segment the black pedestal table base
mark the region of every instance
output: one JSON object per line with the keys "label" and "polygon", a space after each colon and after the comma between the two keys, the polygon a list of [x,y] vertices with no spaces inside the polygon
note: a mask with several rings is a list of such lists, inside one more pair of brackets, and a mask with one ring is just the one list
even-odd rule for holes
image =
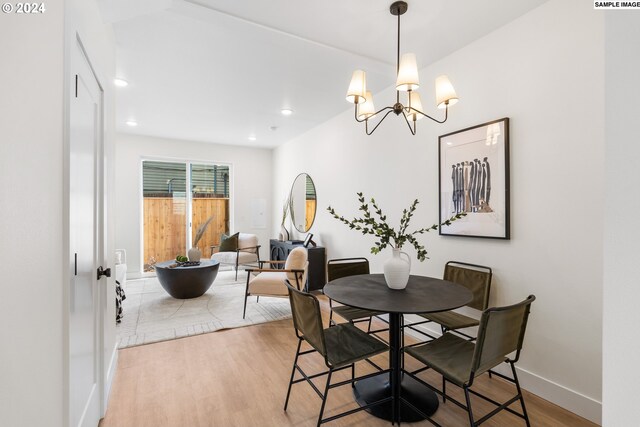
{"label": "black pedestal table base", "polygon": [[[437,395],[431,390],[418,382],[407,375],[403,375],[401,382],[401,396],[423,412],[428,415],[432,415],[437,410],[439,403]],[[391,396],[391,389],[388,374],[380,374],[380,375],[356,382],[353,392],[355,398],[358,404],[362,406],[382,399]],[[367,412],[379,418],[391,421],[394,421],[392,415],[392,401],[379,405],[366,409]],[[401,422],[418,422],[426,418],[416,412],[401,401],[400,406],[400,418]]]}

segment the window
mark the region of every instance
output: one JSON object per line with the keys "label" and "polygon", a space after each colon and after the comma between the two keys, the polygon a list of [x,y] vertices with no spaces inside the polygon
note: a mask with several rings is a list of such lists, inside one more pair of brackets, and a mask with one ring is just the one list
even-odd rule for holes
{"label": "window", "polygon": [[219,244],[221,233],[229,233],[230,223],[229,201],[230,187],[230,169],[229,165],[207,164],[197,164],[189,162],[171,162],[143,160],[142,165],[143,222],[143,249],[144,271],[150,271],[153,263],[174,259],[178,255],[186,255],[187,249],[191,247],[198,227],[213,216],[202,239],[198,242],[198,246],[204,256],[211,256],[210,246]]}

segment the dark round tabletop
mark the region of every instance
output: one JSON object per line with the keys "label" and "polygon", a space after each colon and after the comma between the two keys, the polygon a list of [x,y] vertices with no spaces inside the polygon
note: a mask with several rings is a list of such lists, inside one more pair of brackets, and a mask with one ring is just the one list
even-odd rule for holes
{"label": "dark round tabletop", "polygon": [[[200,261],[200,265],[194,266],[174,267],[173,269],[179,270],[194,269],[210,268],[220,263],[219,261],[207,259],[203,259]],[[162,268],[167,269],[171,265],[178,263],[174,260],[170,261],[166,261],[157,263],[155,265],[156,268]]]}
{"label": "dark round tabletop", "polygon": [[386,284],[383,274],[371,274],[365,275],[350,276],[330,281],[324,288],[324,294],[333,300],[354,307],[364,309],[389,313],[401,313],[410,314],[447,311],[461,307],[472,301],[473,296],[471,291],[461,285],[440,279],[411,275],[405,289],[401,290],[390,289]]}

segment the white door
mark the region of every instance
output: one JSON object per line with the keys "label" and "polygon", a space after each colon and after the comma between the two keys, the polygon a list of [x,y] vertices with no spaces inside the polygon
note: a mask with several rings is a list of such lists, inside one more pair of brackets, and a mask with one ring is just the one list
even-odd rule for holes
{"label": "white door", "polygon": [[99,314],[100,306],[97,275],[97,265],[102,234],[98,232],[99,221],[97,216],[99,199],[98,156],[102,142],[102,91],[92,71],[80,45],[76,44],[72,52],[71,68],[70,127],[70,160],[69,164],[70,206],[70,254],[69,349],[69,417],[71,426],[97,426],[100,418],[100,353]]}

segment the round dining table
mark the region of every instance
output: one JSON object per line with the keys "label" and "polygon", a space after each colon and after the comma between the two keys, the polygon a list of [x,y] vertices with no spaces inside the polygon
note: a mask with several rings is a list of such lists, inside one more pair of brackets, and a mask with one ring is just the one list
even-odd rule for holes
{"label": "round dining table", "polygon": [[366,409],[374,416],[395,422],[415,422],[425,418],[401,401],[401,397],[426,414],[431,415],[437,410],[439,402],[436,393],[403,373],[402,352],[402,314],[430,313],[451,310],[464,306],[472,301],[473,294],[462,285],[439,279],[421,276],[411,275],[405,289],[397,290],[387,287],[383,274],[366,274],[340,278],[326,284],[323,293],[334,301],[357,308],[388,313],[389,319],[389,373],[384,373],[356,382],[353,393],[358,404],[362,406],[392,396],[392,401]]}

